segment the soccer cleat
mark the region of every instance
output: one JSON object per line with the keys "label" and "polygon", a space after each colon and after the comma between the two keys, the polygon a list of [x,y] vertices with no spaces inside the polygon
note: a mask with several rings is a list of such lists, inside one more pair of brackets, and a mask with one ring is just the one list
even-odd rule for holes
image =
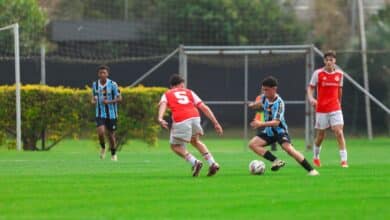
{"label": "soccer cleat", "polygon": [[106,152],[105,148],[101,148],[100,157],[100,159],[104,160],[105,158]]}
{"label": "soccer cleat", "polygon": [[115,161],[114,162],[118,161],[117,155],[116,154],[111,156],[111,161]]}
{"label": "soccer cleat", "polygon": [[192,168],[192,175],[193,177],[197,177],[198,176],[201,169],[203,165],[201,161],[197,160],[196,159],[195,163]]}
{"label": "soccer cleat", "polygon": [[309,171],[308,175],[311,176],[316,176],[320,175],[318,171],[314,169],[310,171]]}
{"label": "soccer cleat", "polygon": [[284,161],[277,159],[273,162],[271,169],[273,171],[277,171],[284,166],[285,166],[286,163]]}
{"label": "soccer cleat", "polygon": [[321,167],[321,163],[319,158],[314,158],[313,160],[313,164],[317,167]]}
{"label": "soccer cleat", "polygon": [[349,167],[347,161],[341,161],[341,167],[344,168],[348,168]]}
{"label": "soccer cleat", "polygon": [[214,163],[209,167],[209,171],[207,175],[208,176],[212,176],[216,174],[219,170],[220,168],[219,164],[215,163]]}

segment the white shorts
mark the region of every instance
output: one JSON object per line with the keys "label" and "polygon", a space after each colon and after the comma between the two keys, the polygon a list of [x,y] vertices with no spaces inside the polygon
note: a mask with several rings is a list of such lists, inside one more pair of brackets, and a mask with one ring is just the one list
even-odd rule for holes
{"label": "white shorts", "polygon": [[192,137],[196,135],[203,135],[203,130],[201,126],[201,122],[200,117],[195,117],[197,118],[191,118],[181,122],[177,123],[173,123],[172,126],[170,134],[170,143],[173,144],[182,144],[190,142]]}
{"label": "white shorts", "polygon": [[318,129],[322,129],[320,130],[326,129],[330,127],[338,125],[342,125],[344,124],[342,111],[340,110],[338,111],[336,111],[328,113],[316,113],[316,117],[315,128]]}

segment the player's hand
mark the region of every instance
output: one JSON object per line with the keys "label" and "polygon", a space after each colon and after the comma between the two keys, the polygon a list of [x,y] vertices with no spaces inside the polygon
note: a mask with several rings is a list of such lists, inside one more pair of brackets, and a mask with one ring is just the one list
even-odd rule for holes
{"label": "player's hand", "polygon": [[250,102],[248,105],[249,108],[255,108],[256,107],[256,103],[254,102]]}
{"label": "player's hand", "polygon": [[314,107],[318,106],[317,105],[317,100],[313,98],[309,100],[310,104]]}
{"label": "player's hand", "polygon": [[93,97],[91,101],[92,104],[96,104],[97,100],[96,101],[96,97]]}
{"label": "player's hand", "polygon": [[250,125],[253,129],[257,129],[258,128],[263,127],[263,122],[261,122],[257,120],[253,120],[250,124]]}
{"label": "player's hand", "polygon": [[159,123],[163,128],[168,129],[169,129],[168,125],[168,121],[167,123],[164,119],[159,119],[159,121],[158,119]]}
{"label": "player's hand", "polygon": [[104,99],[103,102],[105,104],[110,104],[110,101],[106,99]]}
{"label": "player's hand", "polygon": [[214,125],[214,128],[216,132],[218,135],[222,135],[223,134],[223,130],[222,126],[218,123]]}

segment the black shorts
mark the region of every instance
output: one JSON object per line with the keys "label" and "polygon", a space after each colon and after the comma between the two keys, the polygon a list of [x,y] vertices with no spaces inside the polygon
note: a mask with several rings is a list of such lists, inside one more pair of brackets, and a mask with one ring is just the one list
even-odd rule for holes
{"label": "black shorts", "polygon": [[115,131],[117,128],[117,119],[98,118],[96,118],[96,123],[97,127],[99,127],[104,125],[107,130],[111,131]]}
{"label": "black shorts", "polygon": [[287,133],[279,134],[275,136],[268,136],[266,133],[260,132],[256,135],[260,138],[266,141],[267,145],[273,144],[273,143],[277,142],[281,145],[286,142],[289,143],[291,143],[291,140],[288,134]]}

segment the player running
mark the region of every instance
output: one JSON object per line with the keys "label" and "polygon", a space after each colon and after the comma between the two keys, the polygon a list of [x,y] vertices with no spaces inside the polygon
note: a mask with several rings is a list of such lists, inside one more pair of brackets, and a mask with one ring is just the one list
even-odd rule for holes
{"label": "player running", "polygon": [[96,116],[97,132],[99,140],[101,147],[100,158],[104,160],[106,151],[105,144],[105,135],[107,129],[107,136],[108,136],[111,153],[111,161],[117,161],[115,131],[117,127],[118,110],[117,103],[121,101],[122,99],[117,83],[113,81],[108,78],[110,70],[108,66],[103,65],[98,68],[98,76],[99,80],[93,82],[92,88],[93,94],[92,99],[92,103],[96,105]]}
{"label": "player running", "polygon": [[257,135],[250,140],[249,147],[257,154],[272,162],[271,170],[276,171],[285,166],[285,162],[279,159],[269,151],[264,148],[264,147],[273,143],[277,142],[281,145],[282,149],[295,159],[308,173],[311,176],[320,175],[308,162],[301,153],[294,148],[291,143],[286,122],[284,116],[285,109],[283,100],[281,98],[277,93],[277,87],[278,83],[276,78],[271,76],[263,79],[262,86],[263,96],[259,102],[251,103],[250,102],[249,107],[259,107],[263,109],[265,122],[254,120],[250,124],[253,129],[258,129]]}
{"label": "player running", "polygon": [[202,111],[213,124],[217,134],[221,135],[223,134],[223,130],[210,108],[202,102],[200,98],[192,91],[185,88],[184,79],[178,75],[171,75],[170,84],[171,89],[166,92],[162,96],[159,105],[158,120],[162,127],[168,129],[168,123],[163,118],[167,108],[171,109],[173,122],[170,132],[170,139],[171,149],[178,155],[183,158],[192,165],[192,176],[198,176],[203,164],[186,149],[185,143],[191,143],[202,155],[209,165],[209,170],[207,176],[212,176],[216,174],[220,168],[219,164],[215,160],[213,156],[204,143],[199,139],[203,134],[203,130],[200,123],[201,119],[198,109]]}
{"label": "player running", "polygon": [[[340,69],[336,69],[336,53],[333,51],[329,51],[324,54],[324,59],[325,67],[316,70],[313,74],[307,91],[307,95],[310,102],[316,109],[316,119],[315,126],[317,133],[314,144],[313,151],[314,156],[313,158],[313,162],[317,167],[321,167],[320,157],[321,145],[325,137],[325,132],[327,128],[331,127],[336,137],[338,143],[341,160],[341,167],[346,168],[348,167],[347,158],[347,153],[345,140],[343,132],[343,126],[344,122],[341,107],[343,80],[343,73]],[[315,88],[317,89],[317,100],[313,96]]]}

